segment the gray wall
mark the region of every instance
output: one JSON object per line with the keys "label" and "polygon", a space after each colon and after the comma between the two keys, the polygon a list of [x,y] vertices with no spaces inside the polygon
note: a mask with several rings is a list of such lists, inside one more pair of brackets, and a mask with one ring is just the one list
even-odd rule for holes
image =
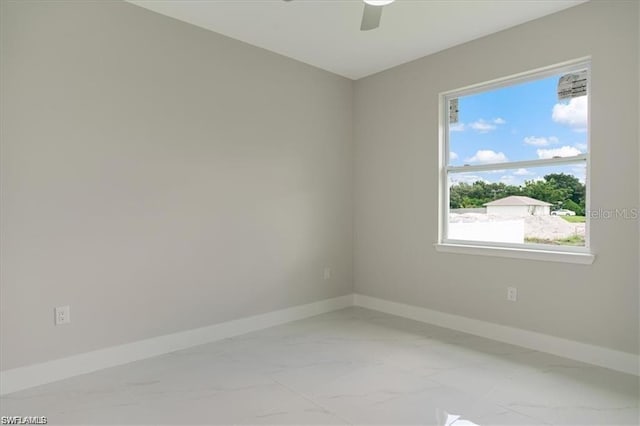
{"label": "gray wall", "polygon": [[[441,52],[358,81],[355,86],[355,220],[354,267],[356,292],[367,295],[535,331],[638,354],[638,222],[631,220],[592,220],[591,242],[598,259],[591,266],[439,253],[432,246],[437,240],[438,218],[438,93],[592,54],[591,137],[591,205],[593,209],[638,208],[638,2],[599,1],[589,3]],[[506,286],[517,286],[519,299],[516,303],[506,302]]]}
{"label": "gray wall", "polygon": [[[592,266],[585,266],[436,253],[431,245],[437,240],[437,93],[586,55],[593,55],[592,126],[592,208],[637,207],[640,190],[638,135],[639,6],[632,2],[593,2],[406,64],[354,83],[320,70],[121,2],[2,2],[0,156],[0,253],[0,366],[2,370],[344,294],[359,293],[638,353],[639,228],[632,220],[593,221],[591,241],[598,258]],[[53,306],[72,306],[72,325],[53,327]],[[514,304],[505,301],[506,285],[517,285],[520,299]],[[331,281],[321,279],[324,265],[334,269]],[[352,220],[357,225],[352,246]],[[612,191],[624,182],[625,191]]]}
{"label": "gray wall", "polygon": [[[14,2],[2,1],[1,243],[0,332],[2,337],[0,369],[7,369],[336,296],[352,293],[352,81],[122,2]],[[53,306],[71,305],[71,325],[53,326]],[[332,279],[323,281],[324,265],[333,268]]]}

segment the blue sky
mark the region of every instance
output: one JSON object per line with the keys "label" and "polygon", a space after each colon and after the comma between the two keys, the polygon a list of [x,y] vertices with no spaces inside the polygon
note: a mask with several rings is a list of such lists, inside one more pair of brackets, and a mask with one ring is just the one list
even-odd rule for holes
{"label": "blue sky", "polygon": [[[459,98],[459,108],[458,123],[450,125],[450,165],[502,163],[500,162],[532,160],[557,156],[565,157],[585,153],[587,149],[587,96],[558,101],[556,91],[558,80],[561,74],[551,77]],[[519,185],[526,180],[539,179],[547,173],[556,172],[570,173],[584,181],[585,168],[578,165],[563,166],[487,172],[451,176],[454,181],[472,181],[476,177],[491,182],[502,182]]]}

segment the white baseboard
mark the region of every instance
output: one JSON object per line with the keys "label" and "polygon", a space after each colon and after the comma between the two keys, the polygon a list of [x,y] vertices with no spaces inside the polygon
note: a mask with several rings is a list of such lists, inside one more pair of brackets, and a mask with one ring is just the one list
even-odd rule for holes
{"label": "white baseboard", "polygon": [[297,320],[348,307],[354,305],[447,328],[568,358],[626,373],[640,375],[640,357],[632,354],[534,332],[409,305],[358,294],[352,294],[213,325],[76,355],[68,357],[0,372],[0,395],[11,393],[79,375],[152,357]]}
{"label": "white baseboard", "polygon": [[506,343],[512,344],[595,365],[634,375],[640,375],[640,356],[628,353],[539,333],[441,312],[420,307],[398,303],[359,294],[354,294],[354,305],[447,328],[456,330]]}
{"label": "white baseboard", "polygon": [[7,370],[0,372],[0,395],[6,394],[111,367],[219,340],[340,309],[354,305],[352,294],[288,308],[263,314],[153,338],[76,355],[33,365]]}

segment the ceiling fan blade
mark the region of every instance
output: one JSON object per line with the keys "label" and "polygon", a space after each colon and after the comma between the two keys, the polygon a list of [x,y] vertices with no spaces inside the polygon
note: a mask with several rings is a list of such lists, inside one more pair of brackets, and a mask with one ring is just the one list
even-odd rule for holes
{"label": "ceiling fan blade", "polygon": [[365,3],[364,8],[361,26],[361,31],[366,31],[377,28],[380,24],[381,17],[383,6],[375,6]]}

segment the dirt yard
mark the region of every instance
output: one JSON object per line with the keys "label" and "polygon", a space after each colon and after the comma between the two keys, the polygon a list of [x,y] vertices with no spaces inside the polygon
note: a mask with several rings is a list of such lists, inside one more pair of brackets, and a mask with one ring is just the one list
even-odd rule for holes
{"label": "dirt yard", "polygon": [[464,213],[460,214],[454,213],[450,213],[450,223],[466,223],[498,221],[524,219],[525,225],[525,238],[534,238],[548,240],[553,240],[571,237],[577,235],[585,237],[585,223],[569,223],[561,217],[555,216],[529,216],[522,218],[506,217],[489,215],[481,213]]}

